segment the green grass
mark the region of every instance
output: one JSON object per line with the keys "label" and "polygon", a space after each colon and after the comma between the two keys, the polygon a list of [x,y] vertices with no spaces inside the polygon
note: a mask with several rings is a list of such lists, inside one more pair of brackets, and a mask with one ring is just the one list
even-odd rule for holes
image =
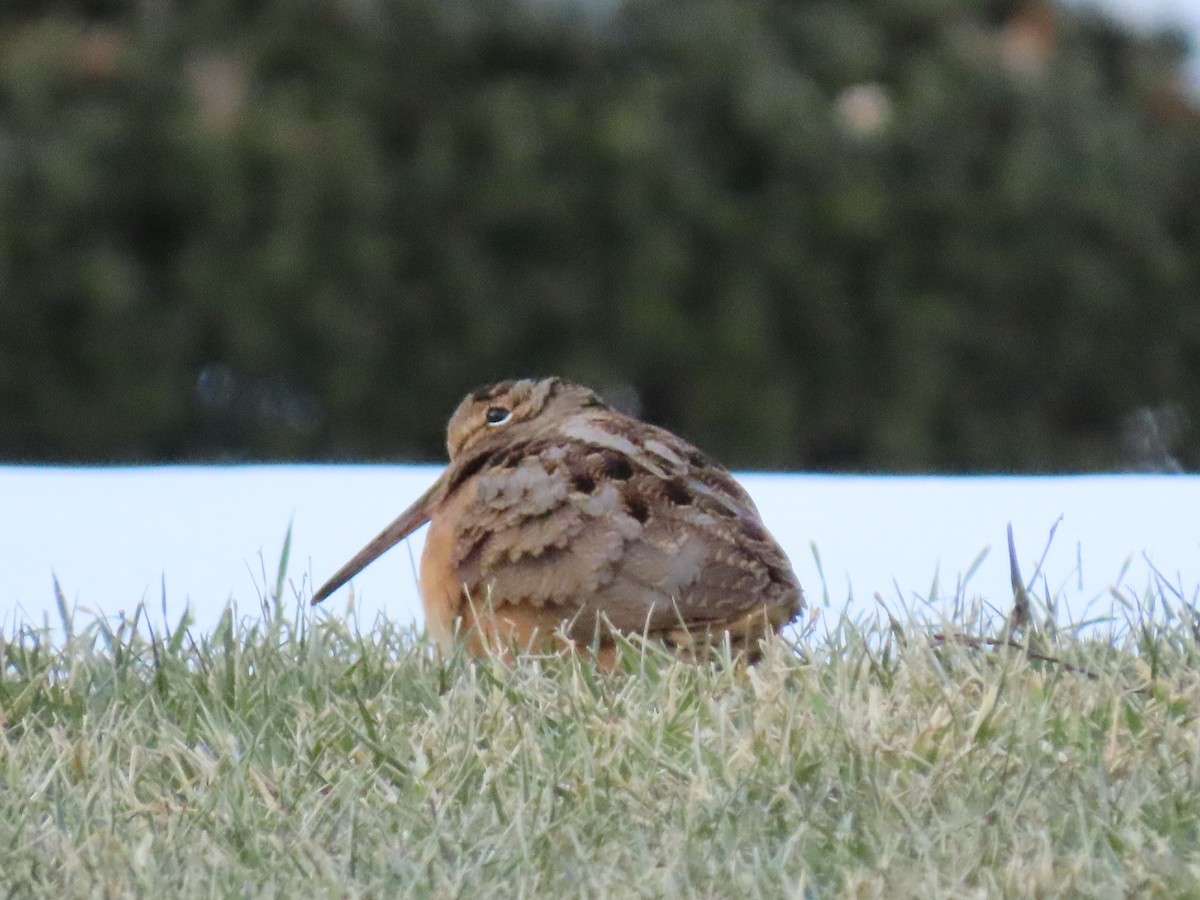
{"label": "green grass", "polygon": [[627,650],[622,671],[604,675],[578,659],[440,661],[417,635],[381,620],[367,627],[274,604],[255,622],[239,623],[230,611],[210,636],[148,625],[142,608],[131,618],[76,624],[63,609],[63,628],[18,629],[0,641],[0,874],[13,896],[805,896],[1194,896],[1200,893],[1200,645],[1190,619],[1180,621],[1159,592],[1153,613],[1143,610],[1107,639],[1078,640],[1041,624],[1028,639],[1062,662],[1035,661],[1013,646],[973,647],[930,639],[951,624],[829,622],[792,649],[782,643],[752,672],[726,666],[691,667],[654,651]]}

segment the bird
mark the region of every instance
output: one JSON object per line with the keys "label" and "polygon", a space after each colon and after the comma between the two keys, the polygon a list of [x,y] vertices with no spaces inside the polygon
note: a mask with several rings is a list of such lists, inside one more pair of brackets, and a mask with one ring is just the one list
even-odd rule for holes
{"label": "bird", "polygon": [[804,596],[786,553],[766,528],[748,492],[723,468],[676,434],[611,408],[590,388],[556,377],[506,380],[469,392],[451,416],[447,429],[448,466],[433,484],[314,593],[311,604],[322,602],[384,552],[429,522],[419,570],[419,586],[428,634],[445,654],[462,640],[469,655],[539,653],[565,649],[591,653],[603,668],[617,665],[617,635],[656,640],[690,661],[706,659],[727,642],[737,657],[756,663],[766,640],[801,614]]}

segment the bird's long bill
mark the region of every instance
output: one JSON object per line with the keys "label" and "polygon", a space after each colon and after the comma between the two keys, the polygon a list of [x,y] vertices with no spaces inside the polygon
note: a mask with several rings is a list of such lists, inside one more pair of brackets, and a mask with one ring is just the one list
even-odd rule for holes
{"label": "bird's long bill", "polygon": [[382,554],[429,521],[432,509],[444,488],[445,476],[438,478],[431,487],[346,563],[314,593],[311,603],[315,605],[324,600]]}

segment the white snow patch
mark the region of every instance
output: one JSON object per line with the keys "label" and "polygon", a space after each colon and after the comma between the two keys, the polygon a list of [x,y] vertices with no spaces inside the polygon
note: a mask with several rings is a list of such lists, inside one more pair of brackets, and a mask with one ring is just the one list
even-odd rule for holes
{"label": "white snow patch", "polygon": [[[439,468],[412,466],[253,466],[243,467],[62,468],[0,467],[0,629],[7,631],[20,622],[58,624],[51,576],[56,574],[69,604],[108,615],[131,610],[143,599],[158,624],[164,584],[167,621],[174,626],[188,603],[200,631],[210,630],[230,598],[243,615],[258,617],[260,598],[273,583],[288,523],[293,527],[288,596],[301,609],[313,590],[437,478]],[[958,582],[986,550],[963,592],[1005,611],[1010,601],[1006,525],[1013,523],[1023,575],[1032,578],[1052,528],[1057,528],[1034,593],[1047,589],[1059,599],[1062,621],[1122,613],[1109,589],[1115,587],[1131,599],[1143,598],[1159,573],[1191,603],[1200,589],[1200,476],[972,477],[859,477],[748,473],[738,476],[758,503],[765,522],[789,553],[811,605],[829,622],[846,608],[853,617],[877,612],[876,593],[898,610],[897,585],[907,607],[934,618],[952,610]],[[414,567],[424,540],[423,530],[354,578],[355,607],[363,624],[382,612],[397,622],[422,621]],[[322,606],[331,615],[344,615],[350,588],[343,588]]]}

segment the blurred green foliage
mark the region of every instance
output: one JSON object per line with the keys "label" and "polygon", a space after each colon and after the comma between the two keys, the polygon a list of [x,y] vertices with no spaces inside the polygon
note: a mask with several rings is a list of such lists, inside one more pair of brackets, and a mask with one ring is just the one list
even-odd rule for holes
{"label": "blurred green foliage", "polygon": [[1200,116],[1179,82],[1186,49],[1177,35],[1133,35],[1092,13],[1033,0],[695,0],[511,0],[205,0],[126,3],[12,1],[0,13],[0,459],[109,460],[440,458],[445,419],[468,387],[517,374],[561,373],[623,398],[732,465],[840,469],[957,470],[1091,469],[1196,462],[1182,424],[1200,417]]}

